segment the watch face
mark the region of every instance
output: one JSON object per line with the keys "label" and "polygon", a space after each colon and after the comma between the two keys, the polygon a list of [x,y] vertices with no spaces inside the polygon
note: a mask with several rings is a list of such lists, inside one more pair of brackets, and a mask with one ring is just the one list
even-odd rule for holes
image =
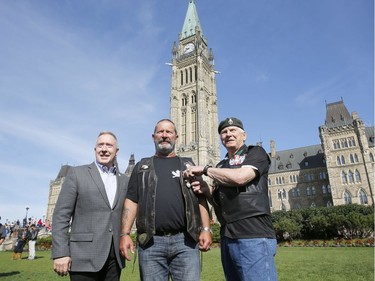
{"label": "watch face", "polygon": [[183,52],[184,54],[192,52],[195,48],[194,44],[192,43],[187,43],[189,44],[185,45]]}

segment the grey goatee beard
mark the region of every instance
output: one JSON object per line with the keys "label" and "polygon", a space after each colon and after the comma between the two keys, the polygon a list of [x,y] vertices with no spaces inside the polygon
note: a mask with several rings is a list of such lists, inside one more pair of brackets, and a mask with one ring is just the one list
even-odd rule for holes
{"label": "grey goatee beard", "polygon": [[159,154],[166,155],[167,155],[174,151],[175,145],[175,143],[169,143],[169,145],[167,146],[157,143],[155,143],[155,146],[156,150]]}

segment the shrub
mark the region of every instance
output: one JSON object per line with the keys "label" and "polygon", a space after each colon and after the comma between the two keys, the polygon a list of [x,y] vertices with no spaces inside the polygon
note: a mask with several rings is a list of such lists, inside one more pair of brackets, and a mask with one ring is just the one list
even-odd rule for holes
{"label": "shrub", "polygon": [[45,237],[37,239],[36,244],[36,248],[39,250],[47,250],[51,249],[52,245],[52,236],[49,236]]}

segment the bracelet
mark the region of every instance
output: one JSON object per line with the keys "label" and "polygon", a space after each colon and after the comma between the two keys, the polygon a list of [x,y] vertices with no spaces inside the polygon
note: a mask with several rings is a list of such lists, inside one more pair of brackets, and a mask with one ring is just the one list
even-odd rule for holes
{"label": "bracelet", "polygon": [[209,227],[201,227],[200,231],[203,232],[201,231],[206,231],[211,233],[212,235],[212,229]]}
{"label": "bracelet", "polygon": [[211,165],[206,165],[203,169],[202,173],[206,176],[207,176],[207,172],[209,168],[213,168],[212,167]]}
{"label": "bracelet", "polygon": [[125,232],[127,233],[122,233],[121,232],[120,237],[126,236],[129,236],[130,234],[130,232]]}

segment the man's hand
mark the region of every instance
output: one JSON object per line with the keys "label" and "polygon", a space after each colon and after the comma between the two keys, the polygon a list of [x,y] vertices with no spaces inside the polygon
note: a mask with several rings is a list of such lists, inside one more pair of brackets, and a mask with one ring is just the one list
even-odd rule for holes
{"label": "man's hand", "polygon": [[199,237],[199,249],[204,252],[210,250],[210,247],[212,243],[212,236],[211,232],[207,231],[201,231]]}
{"label": "man's hand", "polygon": [[129,249],[133,255],[135,251],[135,246],[133,241],[129,234],[124,236],[120,237],[120,252],[129,262],[131,259],[131,257],[128,251]]}
{"label": "man's hand", "polygon": [[69,256],[65,257],[54,259],[54,271],[60,276],[66,276],[70,270],[71,268],[71,257],[67,257]]}

